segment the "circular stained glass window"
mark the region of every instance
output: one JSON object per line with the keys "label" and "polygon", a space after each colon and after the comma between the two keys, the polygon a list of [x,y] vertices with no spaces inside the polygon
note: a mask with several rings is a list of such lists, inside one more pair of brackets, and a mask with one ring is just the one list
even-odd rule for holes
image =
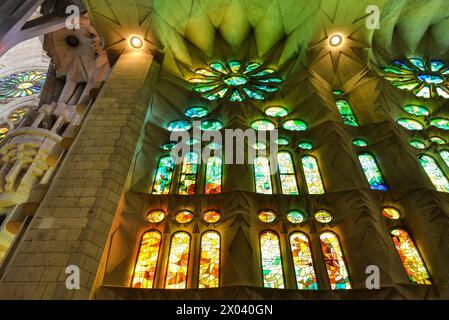
{"label": "circular stained glass window", "polygon": [[168,130],[173,132],[174,131],[187,131],[191,129],[192,127],[191,123],[187,121],[183,120],[177,120],[169,123],[167,127]]}
{"label": "circular stained glass window", "polygon": [[442,138],[437,136],[434,136],[430,138],[431,141],[440,145],[446,144],[447,142],[446,140]]}
{"label": "circular stained glass window", "polygon": [[222,129],[223,127],[223,123],[219,121],[215,120],[206,120],[201,122],[200,129],[204,131],[217,131]]}
{"label": "circular stained glass window", "polygon": [[221,214],[219,211],[215,210],[208,210],[202,214],[202,220],[208,223],[214,223],[218,222],[221,218]]}
{"label": "circular stained glass window", "polygon": [[364,147],[368,146],[368,142],[364,139],[357,138],[352,141],[353,144],[360,147]]}
{"label": "circular stained glass window", "polygon": [[175,218],[177,222],[183,224],[188,223],[192,221],[194,217],[194,215],[191,211],[185,210],[183,210],[176,213]]}
{"label": "circular stained glass window", "polygon": [[404,111],[405,111],[411,115],[418,116],[426,116],[430,114],[427,108],[421,105],[416,105],[411,104],[403,106]]}
{"label": "circular stained glass window", "polygon": [[169,151],[173,149],[176,145],[177,144],[173,142],[169,142],[167,143],[166,143],[162,145],[161,146],[162,149],[166,151]]}
{"label": "circular stained glass window", "polygon": [[25,117],[25,116],[27,112],[25,109],[20,108],[18,109],[17,109],[12,113],[8,116],[8,119],[12,122],[14,123]]}
{"label": "circular stained glass window", "polygon": [[270,131],[275,129],[275,124],[268,120],[256,120],[258,121],[254,121],[251,125],[251,128],[258,131]]}
{"label": "circular stained glass window", "polygon": [[270,210],[263,210],[259,212],[258,217],[260,221],[266,223],[270,223],[276,220],[277,215],[276,214],[276,213]]}
{"label": "circular stained glass window", "polygon": [[382,213],[385,217],[393,220],[397,220],[401,218],[401,216],[400,212],[396,209],[392,207],[386,207],[382,209]]}
{"label": "circular stained glass window", "polygon": [[7,135],[9,131],[9,127],[5,126],[0,126],[0,140],[5,138]]}
{"label": "circular stained glass window", "polygon": [[22,72],[15,74],[10,75],[6,77],[0,78],[0,98],[15,98],[41,94],[40,93],[45,83],[46,79],[46,73],[38,71],[28,71],[26,72]]}
{"label": "circular stained glass window", "polygon": [[268,116],[273,117],[284,117],[288,115],[289,113],[288,109],[285,108],[280,106],[271,106],[265,110],[265,114]]}
{"label": "circular stained glass window", "polygon": [[163,210],[157,209],[158,210],[153,210],[148,212],[145,217],[146,220],[151,223],[158,223],[162,221],[166,218],[166,214]]}
{"label": "circular stained glass window", "polygon": [[312,144],[308,142],[300,142],[299,144],[298,142],[298,147],[303,150],[312,150],[313,148],[313,144]]}
{"label": "circular stained glass window", "polygon": [[267,147],[266,143],[261,142],[257,142],[253,144],[252,147],[253,149],[258,150],[265,150]]}
{"label": "circular stained glass window", "polygon": [[415,120],[411,119],[401,119],[397,120],[397,123],[408,130],[414,131],[419,130],[423,130],[424,128],[424,126],[419,122]]}
{"label": "circular stained glass window", "polygon": [[329,212],[325,210],[318,210],[315,214],[314,216],[316,221],[317,221],[321,223],[330,223],[333,219],[333,215]]}
{"label": "circular stained glass window", "polygon": [[276,144],[283,146],[285,146],[289,144],[290,142],[287,138],[281,137],[276,140]]}
{"label": "circular stained glass window", "polygon": [[282,124],[283,128],[290,131],[303,131],[307,130],[307,125],[304,121],[300,120],[288,120]]}
{"label": "circular stained glass window", "polygon": [[188,108],[185,113],[186,116],[193,119],[201,118],[207,116],[209,112],[208,111],[206,108],[198,106],[196,106],[194,107]]}
{"label": "circular stained glass window", "polygon": [[430,125],[431,125],[440,129],[445,130],[449,130],[449,120],[444,118],[435,118],[430,121]]}
{"label": "circular stained glass window", "polygon": [[287,217],[288,221],[294,224],[299,224],[303,222],[305,218],[305,216],[301,211],[297,210],[292,210],[287,213]]}
{"label": "circular stained glass window", "polygon": [[418,140],[413,140],[409,142],[411,146],[412,146],[417,149],[424,149],[426,148],[426,144]]}

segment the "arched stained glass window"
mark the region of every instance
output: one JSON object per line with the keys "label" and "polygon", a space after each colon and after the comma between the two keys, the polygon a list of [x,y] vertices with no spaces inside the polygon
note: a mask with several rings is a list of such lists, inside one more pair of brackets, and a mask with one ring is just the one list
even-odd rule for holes
{"label": "arched stained glass window", "polygon": [[330,232],[325,232],[320,235],[321,246],[323,253],[331,289],[351,289],[351,286],[347,269],[344,261],[343,254],[338,237],[334,233]]}
{"label": "arched stained glass window", "polygon": [[190,248],[190,240],[191,238],[189,234],[185,232],[178,232],[173,235],[171,242],[165,285],[165,289],[182,289],[186,288],[187,282],[187,277],[188,267]]}
{"label": "arched stained glass window", "polygon": [[337,100],[336,101],[336,105],[344,124],[352,126],[358,126],[358,123],[354,115],[350,105],[348,101],[344,99],[339,99]]}
{"label": "arched stained glass window", "polygon": [[254,162],[255,181],[256,193],[267,194],[273,194],[272,186],[270,168],[269,160],[265,157],[257,157]]}
{"label": "arched stained glass window", "polygon": [[434,158],[430,156],[426,155],[422,155],[418,158],[421,165],[435,187],[437,191],[444,192],[449,192],[449,183],[448,179]]}
{"label": "arched stained glass window", "polygon": [[153,288],[154,282],[161,242],[161,234],[157,231],[153,230],[145,233],[142,238],[139,251],[137,261],[134,270],[132,285],[133,288]]}
{"label": "arched stained glass window", "polygon": [[449,151],[447,150],[442,150],[441,152],[440,150],[440,155],[448,167],[449,167]]}
{"label": "arched stained glass window", "polygon": [[203,234],[201,238],[201,250],[199,272],[199,288],[210,288],[219,287],[220,257],[220,236],[217,232],[213,231],[208,231]]}
{"label": "arched stained glass window", "polygon": [[431,284],[430,276],[422,258],[413,241],[407,232],[401,229],[393,229],[391,232],[392,238],[399,255],[402,263],[407,274],[411,282],[416,284],[429,285]]}
{"label": "arched stained glass window", "polygon": [[363,153],[359,155],[359,160],[367,180],[370,185],[371,189],[384,191],[389,190],[385,182],[381,171],[377,164],[376,160],[371,154],[367,153]]}
{"label": "arched stained glass window", "polygon": [[318,286],[316,277],[314,269],[313,261],[308,238],[304,233],[296,232],[290,235],[290,243],[297,286],[298,289],[317,290]]}
{"label": "arched stained glass window", "polygon": [[280,180],[283,194],[292,195],[297,195],[299,194],[293,161],[290,153],[286,152],[279,152],[277,156],[279,170],[280,176]]}
{"label": "arched stained glass window", "polygon": [[279,237],[275,232],[270,231],[266,231],[260,235],[260,240],[261,260],[263,279],[264,287],[269,288],[284,288],[284,282]]}
{"label": "arched stained glass window", "polygon": [[196,181],[198,169],[198,162],[199,158],[198,153],[194,152],[190,152],[185,154],[183,161],[180,179],[179,186],[179,194],[184,195],[191,195],[195,194],[196,188]]}
{"label": "arched stained glass window", "polygon": [[302,163],[306,182],[309,194],[322,194],[325,192],[324,189],[319,168],[318,163],[315,157],[311,156],[302,156]]}
{"label": "arched stained glass window", "polygon": [[206,177],[205,190],[205,194],[218,194],[222,192],[222,161],[221,157],[214,156],[207,159],[206,168]]}
{"label": "arched stained glass window", "polygon": [[160,159],[155,177],[155,180],[153,186],[153,194],[168,194],[170,191],[170,189],[174,167],[174,161],[173,157],[169,156],[165,156]]}

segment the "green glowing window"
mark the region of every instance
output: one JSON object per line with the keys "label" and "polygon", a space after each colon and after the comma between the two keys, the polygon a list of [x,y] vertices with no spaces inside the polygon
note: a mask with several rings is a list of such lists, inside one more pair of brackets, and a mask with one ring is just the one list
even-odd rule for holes
{"label": "green glowing window", "polygon": [[191,195],[195,194],[196,188],[196,182],[198,167],[199,157],[196,152],[190,152],[185,155],[183,161],[179,185],[179,194],[184,195]]}
{"label": "green glowing window", "polygon": [[339,99],[337,100],[336,101],[336,105],[344,124],[352,126],[358,126],[358,123],[354,115],[350,105],[348,101],[344,99]]}
{"label": "green glowing window", "polygon": [[280,176],[281,185],[283,194],[293,195],[297,195],[299,194],[295,172],[293,161],[290,153],[286,152],[278,152],[277,158]]}
{"label": "green glowing window", "polygon": [[409,142],[411,146],[412,146],[417,149],[424,149],[426,148],[426,144],[418,140],[413,140]]}
{"label": "green glowing window", "polygon": [[284,129],[291,131],[304,131],[308,129],[307,123],[301,120],[298,120],[294,119],[296,120],[291,120],[285,121],[282,125]]}
{"label": "green glowing window", "polygon": [[275,124],[268,120],[256,120],[258,121],[254,121],[251,125],[251,128],[258,131],[270,131],[275,129]]}
{"label": "green glowing window", "polygon": [[404,106],[403,107],[404,111],[405,111],[411,115],[418,116],[427,116],[430,114],[428,109],[424,106],[420,105],[409,104]]}
{"label": "green glowing window", "polygon": [[309,194],[322,194],[325,192],[317,160],[314,156],[302,156],[302,164],[306,182]]}
{"label": "green glowing window", "polygon": [[424,128],[423,124],[415,120],[411,119],[400,119],[396,121],[398,124],[408,130],[413,131],[423,130]]}
{"label": "green glowing window", "polygon": [[425,171],[431,181],[435,187],[437,191],[449,193],[449,183],[448,179],[434,158],[430,156],[426,155],[421,155],[418,159],[421,165]]}
{"label": "green glowing window", "polygon": [[157,171],[155,175],[155,179],[154,181],[152,194],[168,194],[170,191],[170,189],[174,167],[174,161],[173,157],[169,156],[165,156],[160,159],[159,162]]}

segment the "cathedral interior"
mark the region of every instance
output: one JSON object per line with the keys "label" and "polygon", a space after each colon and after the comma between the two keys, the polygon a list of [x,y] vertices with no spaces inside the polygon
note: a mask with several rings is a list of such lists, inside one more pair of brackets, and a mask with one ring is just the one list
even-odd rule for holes
{"label": "cathedral interior", "polygon": [[[449,1],[443,0],[1,0],[0,13],[0,299],[184,300],[188,299],[317,300],[424,300],[449,299],[449,26]],[[253,161],[237,162],[224,146],[229,139],[218,142],[204,138],[231,130],[277,133],[276,140],[249,142],[249,138],[236,147],[255,154]],[[179,144],[172,134],[191,134],[198,130],[204,135],[188,139],[189,151],[177,162],[172,154]],[[73,267],[80,274],[76,288],[70,288],[66,281]]]}

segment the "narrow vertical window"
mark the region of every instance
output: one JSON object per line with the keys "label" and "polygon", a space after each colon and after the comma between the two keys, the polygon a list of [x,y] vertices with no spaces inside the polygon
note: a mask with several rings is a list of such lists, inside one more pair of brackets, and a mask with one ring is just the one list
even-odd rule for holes
{"label": "narrow vertical window", "polygon": [[273,194],[272,186],[270,168],[269,162],[268,158],[264,157],[257,157],[254,162],[255,179],[256,189],[256,193],[267,194]]}
{"label": "narrow vertical window", "polygon": [[384,191],[389,190],[385,182],[381,171],[375,159],[371,154],[367,153],[363,153],[359,155],[359,160],[367,180],[371,188],[371,189]]}
{"label": "narrow vertical window", "polygon": [[429,285],[431,284],[430,276],[422,258],[413,241],[407,232],[401,229],[393,229],[391,232],[392,238],[399,255],[402,263],[407,274],[411,282],[416,284]]}
{"label": "narrow vertical window", "polygon": [[205,194],[218,194],[222,192],[222,160],[219,156],[215,156],[207,158],[206,169],[206,175]]}
{"label": "narrow vertical window", "polygon": [[302,164],[306,182],[309,194],[324,194],[324,188],[319,168],[318,163],[315,157],[309,156],[303,156],[302,159]]}
{"label": "narrow vertical window", "polygon": [[317,290],[318,286],[316,277],[314,269],[313,261],[308,238],[304,233],[296,232],[290,235],[290,243],[297,286],[298,289]]}
{"label": "narrow vertical window", "polygon": [[444,192],[449,192],[449,182],[446,176],[434,158],[430,156],[426,155],[422,155],[418,158],[421,165],[435,187],[437,191]]}
{"label": "narrow vertical window", "polygon": [[448,167],[449,167],[449,151],[445,150],[441,150],[443,151],[440,151],[440,155]]}
{"label": "narrow vertical window", "polygon": [[220,257],[220,236],[217,232],[213,231],[208,231],[203,234],[201,238],[201,251],[200,255],[199,278],[199,288],[210,288],[219,287]]}
{"label": "narrow vertical window", "polygon": [[271,231],[266,231],[260,235],[261,264],[262,268],[263,279],[264,287],[271,288],[284,288],[284,282],[279,238],[277,234]]}
{"label": "narrow vertical window", "polygon": [[170,191],[170,189],[174,167],[174,161],[173,157],[169,156],[165,156],[160,159],[159,162],[153,186],[153,194],[168,194]]}
{"label": "narrow vertical window", "polygon": [[297,195],[299,194],[293,161],[290,153],[286,152],[279,152],[277,156],[281,185],[283,194],[292,195]]}
{"label": "narrow vertical window", "polygon": [[134,270],[132,285],[133,288],[153,288],[157,266],[161,242],[161,234],[157,231],[147,231],[143,236],[141,241],[137,261]]}
{"label": "narrow vertical window", "polygon": [[339,99],[337,100],[336,101],[336,105],[344,124],[352,126],[358,126],[358,123],[354,115],[348,100],[343,99]]}
{"label": "narrow vertical window", "polygon": [[328,277],[330,284],[332,290],[339,289],[351,289],[351,286],[347,269],[344,261],[343,254],[338,237],[334,233],[330,232],[325,232],[320,235],[321,246],[324,258],[324,261],[326,265]]}
{"label": "narrow vertical window", "polygon": [[198,161],[199,157],[197,152],[190,152],[185,154],[183,161],[179,185],[179,194],[184,195],[191,195],[195,194],[196,188],[196,182],[198,167]]}
{"label": "narrow vertical window", "polygon": [[187,282],[187,277],[188,267],[190,248],[190,240],[191,238],[189,234],[185,232],[178,232],[173,235],[171,242],[166,278],[165,287],[167,289],[182,289],[186,288]]}

